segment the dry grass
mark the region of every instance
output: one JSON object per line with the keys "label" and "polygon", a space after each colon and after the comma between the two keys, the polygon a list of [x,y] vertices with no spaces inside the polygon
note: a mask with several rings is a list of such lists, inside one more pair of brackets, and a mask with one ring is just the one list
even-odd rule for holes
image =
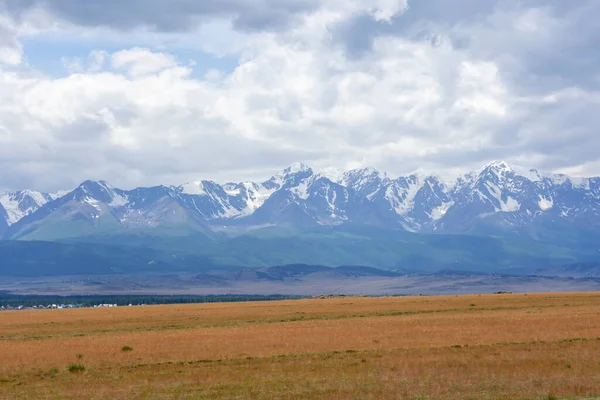
{"label": "dry grass", "polygon": [[[265,398],[321,398],[325,399],[370,398],[540,399],[557,398],[592,398],[600,394],[600,293],[566,293],[559,294],[376,298],[348,298],[273,302],[159,306],[107,309],[45,310],[0,313],[0,398]],[[85,372],[69,373],[66,368],[71,363],[85,364]],[[125,352],[120,349],[127,345],[135,350]]]}

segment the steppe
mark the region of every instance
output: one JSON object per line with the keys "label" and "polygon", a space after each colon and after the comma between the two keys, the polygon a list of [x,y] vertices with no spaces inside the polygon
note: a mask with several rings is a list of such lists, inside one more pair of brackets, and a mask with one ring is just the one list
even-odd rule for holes
{"label": "steppe", "polygon": [[138,398],[185,399],[251,398],[258,399],[578,399],[600,397],[600,292],[575,293],[499,294],[493,295],[383,297],[339,297],[269,302],[225,303],[78,309],[0,311],[0,399],[134,399]]}

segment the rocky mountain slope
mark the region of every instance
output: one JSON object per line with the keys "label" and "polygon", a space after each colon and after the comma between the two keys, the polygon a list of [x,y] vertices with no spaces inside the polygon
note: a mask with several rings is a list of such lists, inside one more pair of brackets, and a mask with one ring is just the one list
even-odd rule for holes
{"label": "rocky mountain slope", "polygon": [[424,233],[491,234],[508,231],[526,234],[531,237],[542,239],[566,232],[576,233],[573,240],[593,232],[600,232],[600,178],[577,178],[512,167],[501,160],[449,181],[434,175],[417,174],[394,178],[373,169],[319,172],[301,163],[294,164],[264,182],[218,183],[206,180],[191,182],[178,186],[161,186],[128,190],[118,189],[103,181],[86,181],[72,191],[51,195],[28,190],[0,195],[0,232],[5,238],[16,239],[20,238],[49,240],[101,234],[105,235],[150,229],[159,231],[236,232],[268,227],[305,227],[357,225]]}

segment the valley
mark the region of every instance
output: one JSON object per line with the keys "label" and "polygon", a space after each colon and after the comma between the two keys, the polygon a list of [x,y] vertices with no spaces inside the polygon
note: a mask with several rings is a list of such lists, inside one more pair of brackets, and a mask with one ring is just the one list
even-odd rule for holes
{"label": "valley", "polygon": [[390,295],[399,296],[412,295],[489,294],[497,292],[511,292],[518,293],[576,291],[600,291],[600,275],[592,273],[577,277],[566,277],[535,275],[484,274],[454,271],[441,271],[433,273],[402,274],[379,270],[357,271],[357,267],[343,267],[335,268],[301,265],[229,271],[218,271],[197,274],[183,273],[154,273],[122,275],[73,275],[67,276],[16,278],[3,278],[0,284],[0,293],[16,295],[56,295],[61,296],[84,295],[246,295],[271,295],[276,294],[306,296],[331,295],[364,295],[375,296]]}

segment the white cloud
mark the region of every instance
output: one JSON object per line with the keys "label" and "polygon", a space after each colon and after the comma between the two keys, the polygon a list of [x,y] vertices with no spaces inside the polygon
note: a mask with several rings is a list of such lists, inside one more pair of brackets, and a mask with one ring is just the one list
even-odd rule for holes
{"label": "white cloud", "polygon": [[21,63],[22,59],[22,47],[17,38],[17,29],[13,21],[10,20],[7,16],[0,13],[0,64],[17,65]]}
{"label": "white cloud", "polygon": [[498,76],[498,68],[495,64],[488,62],[474,62],[464,61],[460,67],[460,76],[458,87],[462,94],[455,103],[455,107],[473,112],[486,112],[493,115],[502,116],[506,114],[506,108],[504,96],[507,94],[503,85]]}
{"label": "white cloud", "polygon": [[405,10],[408,6],[407,1],[405,0],[378,0],[374,1],[370,1],[367,3],[372,5],[370,12],[377,21],[385,21],[389,22],[391,18],[399,14]]}
{"label": "white cloud", "polygon": [[94,72],[98,72],[102,70],[109,56],[108,52],[100,50],[94,50],[89,54],[88,59],[88,71],[93,73]]}
{"label": "white cloud", "polygon": [[[176,60],[171,54],[153,52],[148,49],[140,48],[132,48],[134,49],[122,50],[117,52],[112,55],[111,62],[113,67],[117,69],[122,69],[132,76],[138,76],[155,73],[160,71],[178,65]],[[93,56],[97,58],[100,53],[95,52]]]}
{"label": "white cloud", "polygon": [[[176,46],[157,49],[137,47],[110,52],[99,49],[80,59],[65,59],[72,73],[62,78],[36,75],[26,71],[0,70],[0,186],[51,189],[69,188],[85,179],[105,179],[124,187],[165,183],[179,183],[200,178],[263,178],[287,164],[301,160],[317,166],[375,166],[396,174],[420,169],[441,171],[473,168],[490,159],[502,159],[536,167],[577,171],[583,174],[600,173],[595,149],[600,147],[600,139],[594,131],[600,120],[596,114],[600,95],[594,86],[576,85],[570,79],[556,80],[550,73],[535,66],[529,54],[548,55],[550,43],[572,43],[574,32],[551,8],[497,8],[484,17],[453,26],[413,20],[414,25],[430,27],[416,36],[395,26],[409,20],[411,9],[402,1],[325,2],[319,9],[301,15],[295,25],[276,34],[269,30],[242,33],[222,18],[204,23],[195,33],[176,33],[176,38],[190,43],[200,40],[202,48],[221,54],[239,54],[239,64],[231,74],[212,69],[196,75],[194,64],[176,56]],[[351,54],[331,34],[337,23],[363,17],[380,31],[373,33],[368,51],[359,56]]]}

